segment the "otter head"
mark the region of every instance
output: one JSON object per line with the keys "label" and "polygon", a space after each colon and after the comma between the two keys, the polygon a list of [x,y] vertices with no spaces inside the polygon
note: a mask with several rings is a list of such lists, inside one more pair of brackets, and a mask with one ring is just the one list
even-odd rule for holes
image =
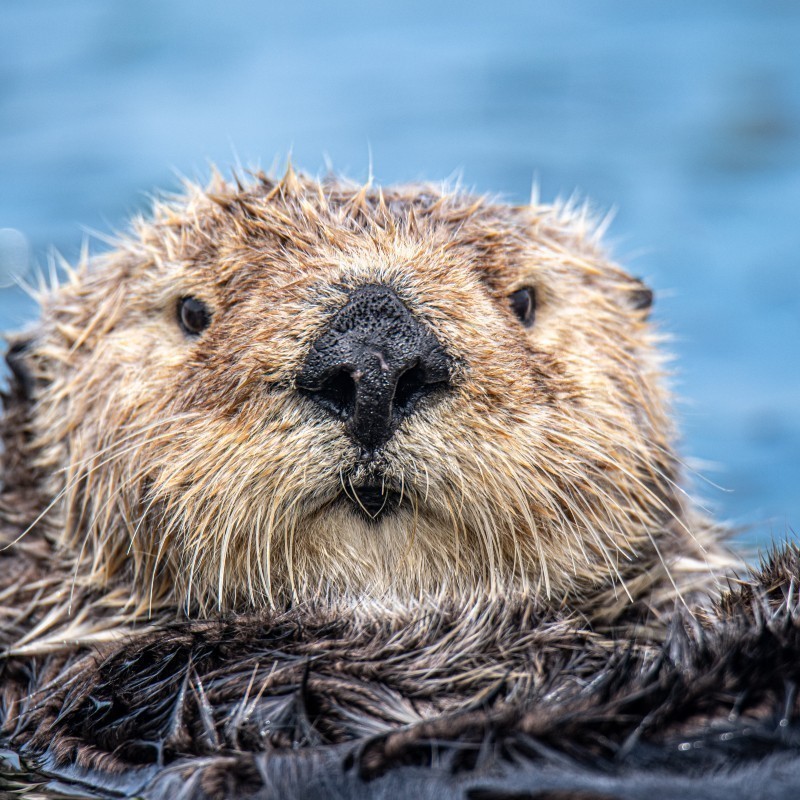
{"label": "otter head", "polygon": [[621,594],[691,538],[678,496],[657,350],[646,320],[650,291],[606,258],[584,216],[560,207],[514,207],[423,185],[380,190],[300,177],[290,171],[280,182],[259,174],[248,186],[221,181],[162,203],[109,253],[80,265],[63,285],[44,296],[41,322],[11,358],[20,384],[11,407],[27,409],[5,448],[25,452],[40,503],[28,516],[75,557],[77,575],[94,582],[125,582],[139,596],[184,603],[189,609],[256,607],[322,597],[390,599],[450,592],[480,593],[531,592],[568,605],[612,588]]}

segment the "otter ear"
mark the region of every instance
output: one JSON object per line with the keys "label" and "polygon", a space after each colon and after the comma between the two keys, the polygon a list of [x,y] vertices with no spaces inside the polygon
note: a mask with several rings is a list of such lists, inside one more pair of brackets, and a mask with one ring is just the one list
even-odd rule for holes
{"label": "otter ear", "polygon": [[11,372],[8,396],[15,400],[28,401],[32,399],[34,386],[34,378],[27,361],[28,354],[32,343],[32,339],[11,339],[9,348],[6,354],[6,362]]}
{"label": "otter ear", "polygon": [[627,301],[629,306],[634,310],[648,312],[647,317],[654,301],[654,292],[641,278],[633,278],[627,292]]}

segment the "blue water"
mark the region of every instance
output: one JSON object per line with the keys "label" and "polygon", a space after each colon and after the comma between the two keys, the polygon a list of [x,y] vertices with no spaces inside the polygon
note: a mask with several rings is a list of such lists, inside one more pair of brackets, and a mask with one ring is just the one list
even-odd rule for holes
{"label": "blue water", "polygon": [[[461,174],[466,185],[524,201],[536,177],[545,200],[578,191],[604,209],[619,209],[610,233],[615,253],[634,273],[646,276],[658,291],[657,320],[672,335],[685,452],[720,489],[700,480],[697,486],[719,517],[753,525],[748,539],[760,543],[800,528],[800,3],[793,0],[644,3],[638,0],[560,0],[483,3],[406,0],[394,4],[371,2],[304,3],[69,0],[0,1],[0,278],[30,265],[46,266],[51,246],[74,259],[87,228],[109,232],[147,204],[148,191],[177,187],[177,173],[203,177],[209,162],[268,166],[291,149],[295,163],[312,172],[324,169],[326,160],[356,178],[366,177],[371,153],[375,177],[383,183]],[[0,328],[16,328],[35,313],[17,289],[0,291]]]}

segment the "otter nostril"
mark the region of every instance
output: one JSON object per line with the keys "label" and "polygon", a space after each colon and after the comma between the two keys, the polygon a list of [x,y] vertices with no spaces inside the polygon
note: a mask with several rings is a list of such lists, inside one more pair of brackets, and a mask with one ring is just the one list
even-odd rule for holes
{"label": "otter nostril", "polygon": [[419,401],[437,388],[447,385],[447,381],[430,380],[424,368],[416,364],[401,375],[398,381],[395,392],[395,408],[403,415],[410,415]]}
{"label": "otter nostril", "polygon": [[348,367],[344,366],[326,377],[317,388],[302,387],[301,391],[314,400],[320,405],[340,418],[345,420],[350,418],[354,413],[356,392],[356,382],[353,375]]}
{"label": "otter nostril", "polygon": [[394,402],[395,408],[403,414],[407,414],[411,411],[423,388],[424,375],[418,364],[405,371],[400,377],[396,386]]}

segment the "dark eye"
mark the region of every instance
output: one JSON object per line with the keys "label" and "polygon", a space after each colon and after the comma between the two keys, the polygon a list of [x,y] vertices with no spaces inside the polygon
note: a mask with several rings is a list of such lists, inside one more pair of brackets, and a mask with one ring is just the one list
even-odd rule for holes
{"label": "dark eye", "polygon": [[179,324],[186,333],[192,336],[197,336],[210,324],[211,318],[211,314],[204,302],[194,297],[183,297],[179,300],[177,311]]}
{"label": "dark eye", "polygon": [[509,302],[512,310],[526,328],[532,326],[535,318],[536,302],[535,289],[526,287],[513,292],[509,297]]}
{"label": "dark eye", "polygon": [[646,285],[641,279],[635,279],[634,288],[629,292],[631,306],[635,310],[647,310],[651,308],[653,304],[654,298],[653,290]]}

